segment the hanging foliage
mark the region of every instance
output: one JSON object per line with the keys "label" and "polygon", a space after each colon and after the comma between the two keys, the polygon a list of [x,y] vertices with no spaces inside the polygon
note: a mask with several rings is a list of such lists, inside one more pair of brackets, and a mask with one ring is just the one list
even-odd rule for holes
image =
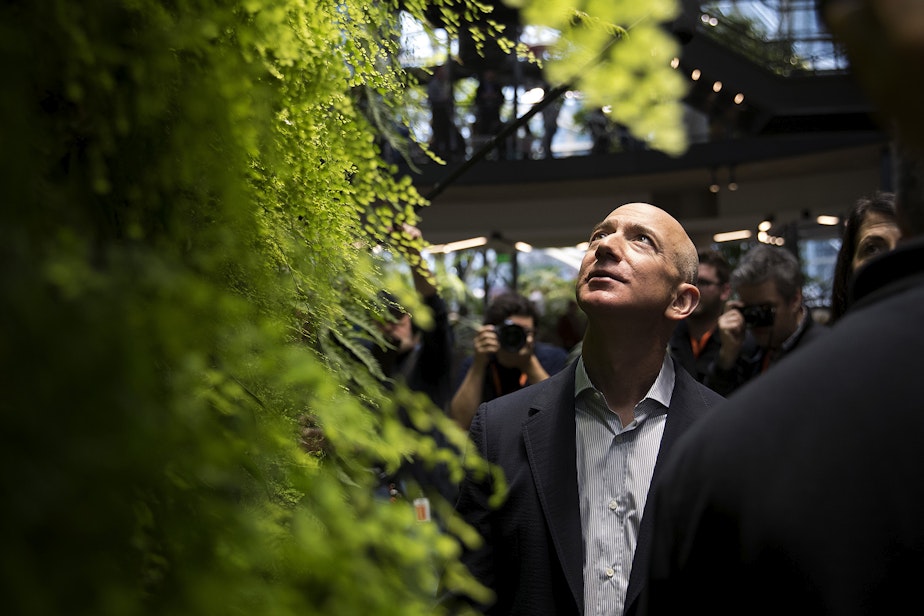
{"label": "hanging foliage", "polygon": [[[389,274],[377,248],[413,264],[420,243],[398,230],[416,221],[424,200],[379,154],[406,102],[407,76],[396,62],[398,18],[395,4],[320,0],[14,0],[0,5],[0,132],[3,150],[0,172],[0,290],[2,294],[0,495],[4,504],[2,591],[9,613],[98,615],[239,613],[306,614],[431,614],[438,577],[458,592],[480,593],[456,561],[461,541],[477,540],[452,514],[449,502],[432,502],[442,524],[417,523],[410,503],[380,498],[374,466],[392,470],[411,456],[446,464],[456,479],[463,472],[461,458],[426,435],[433,424],[460,450],[466,438],[421,396],[384,380],[361,337],[378,341],[375,323],[386,311],[376,296],[387,279],[408,306],[417,307],[409,286]],[[485,8],[471,1],[459,12],[449,0],[439,5],[463,27]],[[404,2],[404,8],[423,20],[433,3]],[[416,431],[398,419],[398,408],[406,410]],[[478,460],[465,459],[471,470],[486,472]]]}
{"label": "hanging foliage", "polygon": [[525,22],[552,28],[562,34],[552,51],[546,74],[554,84],[569,84],[584,94],[588,107],[611,106],[613,119],[627,126],[632,135],[654,148],[673,155],[681,155],[688,145],[682,122],[682,108],[679,102],[687,92],[683,77],[671,68],[671,60],[680,54],[679,43],[662,26],[679,15],[680,5],[674,0],[534,0],[513,0],[509,4],[522,7]]}

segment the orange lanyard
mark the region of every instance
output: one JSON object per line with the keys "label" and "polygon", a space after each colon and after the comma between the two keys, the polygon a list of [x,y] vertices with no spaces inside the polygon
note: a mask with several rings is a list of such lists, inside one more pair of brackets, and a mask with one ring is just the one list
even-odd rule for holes
{"label": "orange lanyard", "polygon": [[698,358],[702,352],[712,335],[712,330],[705,333],[699,340],[695,339],[691,336],[690,338],[691,346],[694,356]]}

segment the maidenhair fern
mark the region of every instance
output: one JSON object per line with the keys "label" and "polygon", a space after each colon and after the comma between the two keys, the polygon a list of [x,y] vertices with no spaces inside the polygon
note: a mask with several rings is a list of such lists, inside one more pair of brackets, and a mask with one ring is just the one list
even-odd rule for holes
{"label": "maidenhair fern", "polygon": [[[455,478],[462,472],[457,456],[397,421],[400,406],[422,433],[440,427],[459,449],[466,437],[421,396],[382,381],[358,335],[375,337],[379,290],[387,284],[402,298],[411,295],[376,251],[413,262],[420,243],[399,232],[404,223],[416,224],[425,200],[379,156],[390,118],[404,117],[412,81],[396,61],[397,3],[344,0],[13,0],[0,4],[0,145],[1,396],[0,491],[4,508],[2,597],[8,614],[140,614],[430,614],[438,575],[458,591],[479,592],[458,564],[459,540],[477,540],[442,501],[433,504],[444,524],[418,524],[407,502],[392,503],[375,495],[374,463],[391,470],[410,454],[448,464]],[[630,3],[536,2],[526,5],[526,16],[556,15],[567,37],[551,70],[566,81],[618,32],[599,23],[618,24],[628,32],[593,65],[579,87],[624,100],[623,116],[642,132],[658,135],[678,130],[669,98],[676,93],[661,62],[672,49],[635,11],[622,20],[612,7]],[[459,29],[483,11],[475,2],[437,2]],[[406,1],[401,5],[424,22],[432,2]],[[599,20],[584,29],[574,18],[577,8]],[[674,147],[676,140],[657,137],[652,143]]]}

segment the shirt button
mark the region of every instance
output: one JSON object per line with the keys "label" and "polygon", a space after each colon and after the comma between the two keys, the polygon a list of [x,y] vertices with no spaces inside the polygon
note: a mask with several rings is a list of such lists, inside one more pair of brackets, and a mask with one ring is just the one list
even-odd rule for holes
{"label": "shirt button", "polygon": [[615,571],[613,568],[609,567],[605,570],[605,574],[609,577],[611,578],[615,575]]}
{"label": "shirt button", "polygon": [[608,506],[611,511],[615,511],[618,507],[618,503],[617,503],[616,499],[611,499],[613,500],[609,501]]}

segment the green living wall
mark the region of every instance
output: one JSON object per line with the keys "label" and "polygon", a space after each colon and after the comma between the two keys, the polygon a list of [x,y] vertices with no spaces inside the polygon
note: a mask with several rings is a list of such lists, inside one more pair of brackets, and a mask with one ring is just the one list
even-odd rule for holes
{"label": "green living wall", "polygon": [[[0,324],[0,494],[5,522],[0,525],[0,606],[6,614],[430,614],[439,574],[460,591],[478,592],[456,563],[460,540],[475,540],[442,502],[434,502],[446,525],[418,523],[409,504],[376,498],[370,466],[379,461],[391,469],[410,453],[448,463],[458,478],[458,460],[395,420],[395,406],[406,406],[422,429],[436,422],[461,447],[466,437],[412,392],[387,389],[353,338],[356,331],[375,335],[376,292],[388,283],[411,305],[410,286],[374,257],[376,245],[413,263],[413,241],[392,230],[401,222],[416,223],[423,199],[378,156],[386,117],[399,117],[408,76],[395,63],[396,6],[390,2],[287,0],[13,0],[0,4]],[[641,17],[631,3],[535,2],[522,5],[574,37],[563,41],[556,75],[564,82],[570,66],[587,66],[589,49],[607,49],[593,61],[603,99],[626,87],[627,74],[651,86],[625,97],[625,117],[656,146],[679,151],[679,88],[663,59],[675,51],[652,24],[671,15],[673,3],[653,2]],[[422,18],[430,3],[404,2],[404,7]],[[321,443],[304,443],[304,427],[316,427]],[[479,7],[448,14],[471,18]]]}

